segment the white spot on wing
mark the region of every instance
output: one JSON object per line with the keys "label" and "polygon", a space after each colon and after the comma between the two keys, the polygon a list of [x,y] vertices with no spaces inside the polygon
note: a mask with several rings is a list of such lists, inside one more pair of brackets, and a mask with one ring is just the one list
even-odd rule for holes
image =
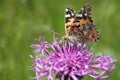
{"label": "white spot on wing", "polygon": [[87,16],[87,13],[83,14],[86,16]]}
{"label": "white spot on wing", "polygon": [[77,17],[83,17],[83,15],[81,14],[77,14]]}
{"label": "white spot on wing", "polygon": [[71,16],[68,14],[65,15],[66,18]]}
{"label": "white spot on wing", "polygon": [[70,14],[73,16],[74,16],[74,13]]}
{"label": "white spot on wing", "polygon": [[66,9],[66,13],[68,11],[67,7]]}

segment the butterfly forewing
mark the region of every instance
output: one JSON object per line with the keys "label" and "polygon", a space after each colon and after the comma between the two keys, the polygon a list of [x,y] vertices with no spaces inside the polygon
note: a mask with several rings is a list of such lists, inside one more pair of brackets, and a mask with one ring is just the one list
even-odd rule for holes
{"label": "butterfly forewing", "polygon": [[71,6],[69,6],[71,5],[67,6],[66,10],[65,13],[66,11],[65,16],[65,29],[67,35],[70,30],[71,26],[71,25],[73,22],[76,14],[75,13],[75,12]]}
{"label": "butterfly forewing", "polygon": [[69,32],[69,36],[77,37],[75,38],[76,40],[74,41],[86,42],[91,41],[89,42],[94,42],[98,41],[99,37],[97,30],[96,32],[96,27],[93,23],[93,21],[91,17],[91,7],[87,4],[85,5],[81,8],[81,9],[79,13],[77,13],[73,22],[71,25],[70,31]]}
{"label": "butterfly forewing", "polygon": [[91,9],[90,5],[86,4],[80,9],[80,11],[76,14],[74,10],[69,6],[66,8],[65,21],[66,22],[65,27],[66,34],[68,39],[72,41],[78,41],[83,43],[88,42],[94,42],[98,41],[99,37],[98,32],[96,29],[96,27],[93,23],[93,21],[91,17]]}

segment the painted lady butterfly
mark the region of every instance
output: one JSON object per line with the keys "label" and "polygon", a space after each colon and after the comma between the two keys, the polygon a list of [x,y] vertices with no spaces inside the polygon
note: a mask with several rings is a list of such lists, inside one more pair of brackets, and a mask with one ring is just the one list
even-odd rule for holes
{"label": "painted lady butterfly", "polygon": [[69,39],[71,41],[77,41],[85,43],[88,42],[97,42],[99,39],[99,35],[97,29],[96,31],[96,27],[93,23],[93,21],[91,17],[91,9],[90,5],[86,4],[85,4],[77,14],[76,13],[71,7],[72,6],[68,6],[66,9],[65,20],[66,24],[65,25],[65,29],[66,35],[62,38],[67,39]]}

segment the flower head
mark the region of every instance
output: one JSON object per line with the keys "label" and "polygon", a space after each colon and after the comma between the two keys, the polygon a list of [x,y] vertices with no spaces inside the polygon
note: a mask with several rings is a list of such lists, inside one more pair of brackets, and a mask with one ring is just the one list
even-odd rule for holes
{"label": "flower head", "polygon": [[115,65],[114,67],[113,62],[117,60],[115,60],[109,56],[99,55],[101,56],[94,56],[94,54],[89,48],[85,49],[86,45],[82,45],[81,43],[75,42],[65,41],[67,42],[61,41],[57,41],[57,39],[54,34],[54,39],[52,44],[49,43],[45,41],[39,40],[39,44],[33,44],[32,47],[36,49],[34,51],[35,53],[39,52],[39,56],[38,54],[36,58],[33,58],[34,66],[32,68],[36,73],[36,78],[38,79],[42,79],[40,78],[45,77],[49,80],[54,80],[54,78],[58,75],[60,75],[61,80],[65,80],[66,74],[68,79],[69,80],[78,80],[78,76],[81,77],[85,76],[89,76],[95,78],[97,80],[101,80],[102,78],[106,78],[109,76],[105,74],[115,68]]}

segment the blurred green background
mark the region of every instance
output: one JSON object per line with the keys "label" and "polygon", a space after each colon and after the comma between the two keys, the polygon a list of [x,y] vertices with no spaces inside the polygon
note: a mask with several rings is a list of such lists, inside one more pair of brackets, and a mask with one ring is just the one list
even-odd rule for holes
{"label": "blurred green background", "polygon": [[[33,49],[29,46],[33,43],[35,43],[34,39],[39,37],[42,36],[46,36],[46,39],[51,42],[52,40],[52,34],[54,34],[50,31],[47,30],[49,29],[54,30],[60,34],[61,35],[57,35],[60,37],[64,35],[64,17],[65,9],[68,4],[72,5],[76,11],[80,11],[79,10],[85,3],[89,3],[92,7],[92,16],[100,34],[100,38],[99,42],[95,43],[93,47],[94,51],[99,52],[101,52],[106,55],[112,56],[118,60],[115,64],[116,64],[116,66],[115,70],[111,72],[111,77],[104,80],[120,80],[120,29],[120,0],[0,0],[0,80],[31,80],[31,76],[32,77],[36,76],[34,75],[36,74],[27,68],[33,64],[29,56],[30,54],[34,54],[32,52]],[[82,80],[94,80],[91,78],[85,78]]]}

